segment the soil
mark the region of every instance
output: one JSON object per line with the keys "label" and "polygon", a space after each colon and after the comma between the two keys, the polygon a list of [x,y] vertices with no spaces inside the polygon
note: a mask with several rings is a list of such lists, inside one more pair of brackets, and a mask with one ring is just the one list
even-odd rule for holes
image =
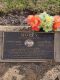
{"label": "soil", "polygon": [[33,14],[33,15],[37,13],[30,10],[26,10],[28,9],[25,10],[21,12],[20,10],[13,10],[7,13],[0,12],[0,25],[26,25],[25,21],[24,21],[27,16]]}
{"label": "soil", "polygon": [[15,13],[15,15],[11,13],[7,13],[9,14],[6,14],[2,16],[0,16],[0,25],[20,25],[24,23],[25,16],[20,15],[22,16],[18,15],[16,15]]}
{"label": "soil", "polygon": [[[52,70],[54,67],[59,66],[59,63],[57,63],[53,61],[42,62],[42,63],[39,63],[37,62],[37,63],[0,63],[0,78],[2,80],[3,79],[3,80],[45,80],[46,77],[46,80],[55,80],[55,79],[53,79],[54,77],[56,78],[57,76],[55,75],[55,76],[54,75],[52,79],[50,79],[51,78],[52,72],[53,74],[57,74],[57,71],[56,70],[58,69],[56,68],[55,70],[52,71]],[[13,77],[19,77],[20,76],[20,78],[19,79],[13,79]],[[60,72],[60,70],[58,70]],[[55,71],[55,72],[54,72]],[[56,77],[55,76],[56,76]],[[22,78],[21,77],[22,77]],[[21,78],[21,79],[20,78]]]}

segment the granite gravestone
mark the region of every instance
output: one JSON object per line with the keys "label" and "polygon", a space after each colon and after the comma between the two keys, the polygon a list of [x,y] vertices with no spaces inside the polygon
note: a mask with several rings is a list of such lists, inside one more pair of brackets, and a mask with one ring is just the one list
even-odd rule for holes
{"label": "granite gravestone", "polygon": [[23,31],[21,32],[2,32],[4,33],[3,36],[3,44],[4,48],[3,46],[3,52],[2,59],[5,60],[9,60],[10,61],[11,59],[12,63],[14,61],[28,61],[26,62],[31,61],[38,61],[50,59],[54,59],[54,33],[50,33],[38,32],[34,32],[36,33],[32,32],[26,31],[28,32]]}

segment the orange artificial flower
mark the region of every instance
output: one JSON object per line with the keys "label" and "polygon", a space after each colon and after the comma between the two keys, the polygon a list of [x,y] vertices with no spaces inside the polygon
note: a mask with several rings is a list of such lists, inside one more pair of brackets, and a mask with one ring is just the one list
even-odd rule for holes
{"label": "orange artificial flower", "polygon": [[60,16],[56,15],[55,17],[54,15],[54,22],[60,22]]}
{"label": "orange artificial flower", "polygon": [[54,16],[54,20],[53,29],[54,31],[58,29],[59,27],[60,29],[60,16]]}
{"label": "orange artificial flower", "polygon": [[60,29],[60,22],[57,22],[53,24],[53,30],[56,31],[59,27]]}
{"label": "orange artificial flower", "polygon": [[41,23],[41,20],[38,16],[30,15],[27,17],[27,21],[28,25],[30,25],[32,28],[32,30],[37,31],[41,30],[40,29],[39,27]]}

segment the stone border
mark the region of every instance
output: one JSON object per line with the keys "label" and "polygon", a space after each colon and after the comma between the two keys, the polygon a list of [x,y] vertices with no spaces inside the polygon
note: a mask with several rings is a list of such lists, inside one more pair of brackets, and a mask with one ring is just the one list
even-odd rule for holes
{"label": "stone border", "polygon": [[27,28],[31,26],[11,26],[7,25],[9,26],[0,25],[0,31],[5,32],[14,32],[12,31],[17,32],[23,29],[29,29]]}

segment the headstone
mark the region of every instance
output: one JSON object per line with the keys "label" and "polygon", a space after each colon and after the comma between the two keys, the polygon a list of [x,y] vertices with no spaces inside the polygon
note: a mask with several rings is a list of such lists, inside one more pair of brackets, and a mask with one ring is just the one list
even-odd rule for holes
{"label": "headstone", "polygon": [[34,61],[42,61],[54,59],[54,33],[50,33],[40,32],[34,32],[26,31],[28,32],[24,31],[20,31],[22,32],[3,32],[3,38],[2,43],[3,41],[3,48],[2,46],[3,50],[1,56],[2,61],[13,61],[11,62],[16,61],[22,62],[23,60],[23,62],[27,61],[25,62]]}

